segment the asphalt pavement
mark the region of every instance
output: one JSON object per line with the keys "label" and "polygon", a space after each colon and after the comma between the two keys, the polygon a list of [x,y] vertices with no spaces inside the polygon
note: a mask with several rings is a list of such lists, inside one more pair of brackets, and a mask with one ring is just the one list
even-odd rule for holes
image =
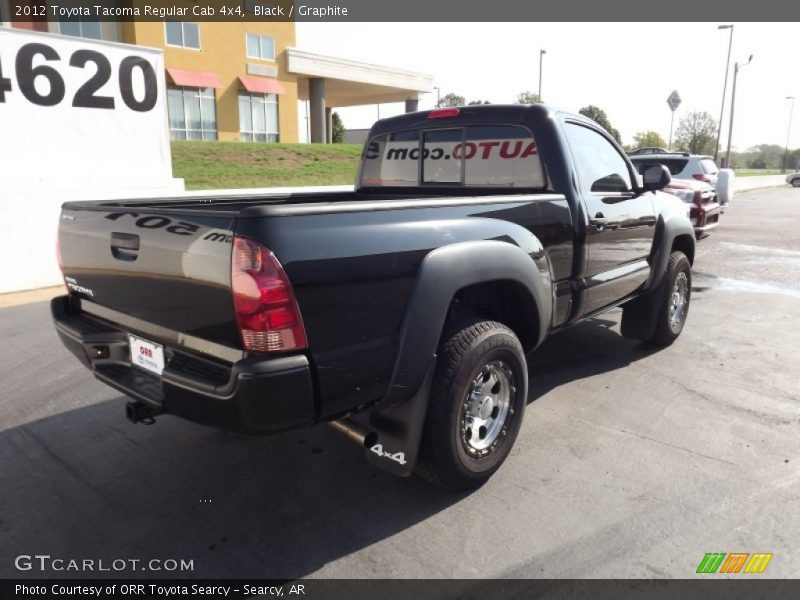
{"label": "asphalt pavement", "polygon": [[[151,426],[127,422],[122,395],[96,381],[60,344],[51,326],[47,302],[0,308],[0,577],[126,576],[254,577],[549,577],[691,577],[707,552],[768,552],[774,555],[762,577],[795,577],[800,571],[800,404],[800,190],[787,187],[738,193],[713,235],[698,244],[691,308],[683,335],[671,348],[657,351],[619,336],[619,310],[554,336],[530,357],[532,384],[529,405],[517,444],[505,465],[487,485],[470,494],[445,493],[416,479],[399,480],[369,467],[357,447],[324,426],[261,440],[228,434],[165,415]],[[15,558],[35,554],[82,560],[193,560],[193,571],[164,573],[128,568],[112,573],[17,570]]]}

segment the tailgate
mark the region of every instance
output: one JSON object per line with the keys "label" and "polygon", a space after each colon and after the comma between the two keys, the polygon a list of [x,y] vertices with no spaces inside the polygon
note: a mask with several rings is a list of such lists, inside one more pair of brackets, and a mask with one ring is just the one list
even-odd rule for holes
{"label": "tailgate", "polygon": [[235,322],[230,285],[230,266],[234,216],[201,214],[166,209],[150,212],[146,209],[66,204],[62,209],[59,230],[61,261],[66,284],[72,293],[98,304],[168,329],[237,348],[241,347]]}

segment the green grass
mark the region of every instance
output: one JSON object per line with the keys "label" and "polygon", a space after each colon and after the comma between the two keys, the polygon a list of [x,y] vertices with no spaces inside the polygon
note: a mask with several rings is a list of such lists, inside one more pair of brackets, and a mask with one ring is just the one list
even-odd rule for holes
{"label": "green grass", "polygon": [[735,175],[738,177],[749,177],[753,176],[774,175],[781,175],[781,169],[735,169]]}
{"label": "green grass", "polygon": [[224,142],[173,141],[172,146],[173,177],[184,178],[187,190],[318,185],[338,185],[354,183],[362,146],[355,144],[292,144]]}

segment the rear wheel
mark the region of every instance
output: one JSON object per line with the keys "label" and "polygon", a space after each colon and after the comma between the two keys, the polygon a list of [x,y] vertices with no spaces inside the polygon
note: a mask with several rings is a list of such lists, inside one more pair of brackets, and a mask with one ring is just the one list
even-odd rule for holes
{"label": "rear wheel", "polygon": [[800,187],[800,177],[793,178],[791,183],[793,187]]}
{"label": "rear wheel", "polygon": [[510,452],[520,428],[527,397],[527,368],[523,348],[515,335],[507,326],[491,321],[479,321],[468,324],[445,340],[440,349],[420,451],[418,473],[435,484],[451,489],[469,489],[481,485],[500,467]]}

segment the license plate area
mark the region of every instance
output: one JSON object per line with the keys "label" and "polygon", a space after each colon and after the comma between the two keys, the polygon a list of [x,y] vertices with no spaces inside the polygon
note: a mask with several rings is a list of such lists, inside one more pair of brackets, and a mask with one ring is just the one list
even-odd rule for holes
{"label": "license plate area", "polygon": [[133,365],[161,376],[165,363],[163,346],[136,336],[129,334],[130,360]]}

